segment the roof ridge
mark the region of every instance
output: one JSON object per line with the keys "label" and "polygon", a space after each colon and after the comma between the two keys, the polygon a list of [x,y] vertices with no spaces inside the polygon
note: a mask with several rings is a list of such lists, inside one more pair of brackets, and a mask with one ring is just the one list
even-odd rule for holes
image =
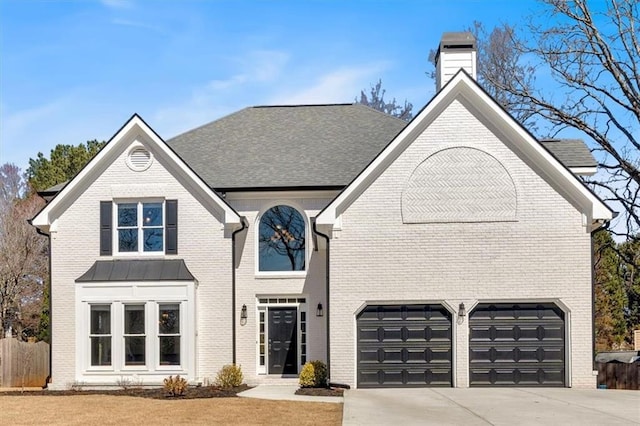
{"label": "roof ridge", "polygon": [[401,122],[405,123],[405,125],[409,123],[406,121],[400,118],[384,112],[374,108],[367,105],[357,102],[352,104],[355,106],[360,107],[362,107],[371,110],[388,118],[392,118]]}
{"label": "roof ridge", "polygon": [[312,107],[335,106],[351,106],[355,103],[321,103],[319,104],[285,104],[263,105],[255,105],[248,108],[287,108],[308,107]]}

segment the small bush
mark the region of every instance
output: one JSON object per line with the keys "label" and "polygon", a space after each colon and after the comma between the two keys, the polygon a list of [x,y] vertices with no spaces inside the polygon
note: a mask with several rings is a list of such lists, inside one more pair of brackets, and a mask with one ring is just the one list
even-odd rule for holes
{"label": "small bush", "polygon": [[311,362],[307,362],[303,367],[301,372],[299,376],[299,384],[301,388],[306,388],[315,387],[315,376],[314,367]]}
{"label": "small bush", "polygon": [[327,387],[327,381],[328,377],[327,368],[326,364],[322,361],[319,360],[311,361],[314,368],[315,378],[315,387]]}
{"label": "small bush", "polygon": [[317,360],[305,363],[299,377],[299,383],[302,388],[314,387],[315,388],[327,388],[327,368],[324,362]]}
{"label": "small bush", "polygon": [[183,396],[187,390],[188,384],[186,380],[177,375],[174,380],[173,376],[168,376],[170,377],[164,379],[163,384],[164,382],[164,389],[166,393],[170,396]]}
{"label": "small bush", "polygon": [[217,386],[226,389],[241,386],[243,379],[243,374],[241,370],[241,366],[234,365],[225,365],[217,374],[215,382]]}

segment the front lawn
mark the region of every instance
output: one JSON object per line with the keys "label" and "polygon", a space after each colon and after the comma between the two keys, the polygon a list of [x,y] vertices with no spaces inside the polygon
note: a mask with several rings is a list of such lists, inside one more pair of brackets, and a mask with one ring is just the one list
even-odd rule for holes
{"label": "front lawn", "polygon": [[107,424],[193,424],[260,425],[281,424],[310,425],[340,425],[342,421],[342,404],[307,402],[277,401],[243,398],[167,399],[163,400],[126,396],[102,395],[78,395],[63,396],[36,396],[0,395],[0,424],[23,425],[41,424],[68,425]]}

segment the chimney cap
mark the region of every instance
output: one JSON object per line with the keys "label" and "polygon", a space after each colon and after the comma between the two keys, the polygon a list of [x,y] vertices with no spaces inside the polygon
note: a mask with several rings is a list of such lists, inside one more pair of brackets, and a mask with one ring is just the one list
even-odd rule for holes
{"label": "chimney cap", "polygon": [[459,51],[463,51],[476,50],[476,40],[471,32],[446,32],[442,35],[436,56],[436,60],[442,51],[446,51],[450,50]]}

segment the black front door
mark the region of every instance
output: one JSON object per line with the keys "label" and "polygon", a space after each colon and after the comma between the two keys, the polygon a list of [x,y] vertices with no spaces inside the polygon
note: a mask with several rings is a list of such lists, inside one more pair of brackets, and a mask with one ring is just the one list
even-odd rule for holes
{"label": "black front door", "polygon": [[269,338],[268,343],[269,374],[297,374],[297,308],[269,308],[269,313],[268,334]]}

